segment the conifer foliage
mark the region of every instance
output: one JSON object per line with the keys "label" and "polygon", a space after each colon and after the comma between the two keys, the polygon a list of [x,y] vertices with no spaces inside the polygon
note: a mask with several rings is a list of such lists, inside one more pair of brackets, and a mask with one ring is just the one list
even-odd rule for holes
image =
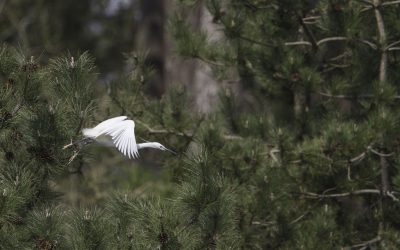
{"label": "conifer foliage", "polygon": [[[127,55],[128,72],[109,84],[105,95],[95,94],[97,72],[92,59],[87,53],[77,56],[61,56],[41,65],[35,57],[26,57],[4,44],[0,49],[0,244],[3,249],[367,249],[396,249],[400,247],[400,202],[399,115],[398,56],[400,33],[397,18],[399,14],[398,1],[365,0],[353,1],[338,0],[294,1],[207,0],[203,1],[176,1],[177,8],[167,28],[175,40],[175,53],[188,60],[196,60],[211,67],[215,78],[220,81],[220,104],[213,113],[202,115],[190,111],[190,97],[183,86],[172,87],[159,101],[146,94],[146,84],[152,76],[152,66],[147,63],[146,54],[137,52]],[[70,208],[62,205],[52,186],[63,174],[78,174],[90,163],[88,149],[73,147],[63,151],[63,146],[73,140],[79,140],[82,126],[120,114],[127,115],[136,121],[136,134],[172,146],[179,152],[179,156],[161,155],[156,159],[163,165],[162,174],[169,177],[164,192],[138,192],[125,189],[110,195],[106,202],[91,207]],[[205,31],[193,29],[186,17],[203,3],[224,37],[219,40],[211,40]]]}

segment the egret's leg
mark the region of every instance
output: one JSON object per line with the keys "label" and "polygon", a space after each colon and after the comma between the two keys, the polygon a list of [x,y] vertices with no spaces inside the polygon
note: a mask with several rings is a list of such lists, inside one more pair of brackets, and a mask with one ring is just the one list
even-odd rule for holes
{"label": "egret's leg", "polygon": [[68,164],[69,165],[78,155],[83,147],[94,142],[95,140],[91,138],[86,138],[73,142],[72,139],[70,144],[64,146],[63,149],[70,148],[68,147],[74,146],[74,149],[73,154],[70,158]]}
{"label": "egret's leg", "polygon": [[80,149],[85,146],[94,142],[95,140],[91,138],[86,138],[73,142],[71,138],[71,143],[64,146],[63,149],[64,149],[68,148],[72,146],[76,146]]}

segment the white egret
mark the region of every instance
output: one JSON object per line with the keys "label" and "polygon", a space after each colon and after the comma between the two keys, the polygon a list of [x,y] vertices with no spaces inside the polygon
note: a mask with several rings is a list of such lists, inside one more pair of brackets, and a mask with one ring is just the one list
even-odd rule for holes
{"label": "white egret", "polygon": [[[108,119],[100,123],[96,126],[92,128],[86,128],[82,130],[85,139],[77,143],[72,143],[64,147],[64,149],[70,146],[77,144],[86,144],[94,141],[107,145],[114,146],[122,153],[126,156],[134,159],[139,157],[138,149],[149,148],[153,148],[158,149],[164,151],[168,151],[172,153],[177,154],[175,152],[167,148],[161,144],[157,142],[149,142],[141,143],[137,144],[136,141],[134,127],[135,129],[135,124],[133,120],[128,120],[126,116],[113,117],[115,118]],[[103,139],[100,139],[105,137],[106,141],[102,140]]]}

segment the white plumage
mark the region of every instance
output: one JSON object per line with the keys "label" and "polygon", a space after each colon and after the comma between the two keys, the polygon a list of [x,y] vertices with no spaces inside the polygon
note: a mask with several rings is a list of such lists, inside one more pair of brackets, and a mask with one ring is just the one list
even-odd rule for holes
{"label": "white plumage", "polygon": [[111,137],[112,141],[119,151],[130,158],[138,158],[139,154],[134,131],[135,125],[134,121],[130,120],[125,120],[127,119],[126,115],[113,118],[109,119],[102,122],[93,128],[87,128],[82,130],[83,136],[94,139],[102,135],[107,135]]}
{"label": "white plumage", "polygon": [[174,151],[168,149],[159,143],[157,142],[149,142],[137,144],[136,141],[134,129],[135,128],[135,124],[133,120],[129,120],[126,116],[121,116],[113,118],[103,121],[96,126],[92,128],[86,128],[81,131],[86,138],[90,138],[96,140],[101,136],[105,135],[110,137],[113,143],[121,153],[130,158],[138,158],[139,154],[138,150],[142,148],[155,148],[161,150],[166,150],[175,153]]}

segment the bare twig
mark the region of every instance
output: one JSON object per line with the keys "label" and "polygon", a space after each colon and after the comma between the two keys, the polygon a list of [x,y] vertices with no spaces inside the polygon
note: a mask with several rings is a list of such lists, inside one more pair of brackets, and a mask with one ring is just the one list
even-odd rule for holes
{"label": "bare twig", "polygon": [[270,157],[276,162],[278,163],[279,161],[277,157],[276,158],[275,153],[279,153],[280,151],[279,149],[273,148],[275,149],[271,149],[269,152]]}
{"label": "bare twig", "polygon": [[252,225],[256,225],[261,226],[268,227],[268,226],[277,224],[278,223],[274,221],[264,222],[254,221],[253,220]]}
{"label": "bare twig", "polygon": [[380,195],[389,197],[394,201],[398,202],[399,200],[400,199],[395,196],[395,194],[399,195],[399,192],[389,191],[384,192],[380,190],[376,189],[360,189],[362,190],[358,190],[349,192],[330,194],[321,194],[309,192],[300,192],[299,194],[303,195],[308,198],[314,199],[327,198],[333,198],[346,197],[356,195],[362,195],[367,194],[365,195],[371,194]]}
{"label": "bare twig", "polygon": [[368,241],[367,241],[357,244],[350,246],[342,248],[345,249],[351,249],[355,248],[368,249],[365,247],[368,247],[372,245],[373,244],[377,243],[382,240],[380,236],[378,234],[378,236]]}
{"label": "bare twig", "polygon": [[322,18],[320,17],[322,16],[311,16],[307,17],[304,17],[303,20],[304,24],[308,25],[309,24],[313,24],[317,23],[318,19]]}
{"label": "bare twig", "polygon": [[368,147],[368,150],[377,155],[381,157],[386,157],[384,158],[389,157],[390,157],[394,155],[393,151],[392,153],[383,153],[379,152],[371,147]]}
{"label": "bare twig", "polygon": [[236,135],[225,134],[224,136],[223,134],[223,138],[229,140],[238,140],[243,139],[243,137]]}
{"label": "bare twig", "polygon": [[[346,41],[350,40],[349,38],[345,37],[326,37],[328,38],[324,38],[316,42],[316,46],[319,46],[325,43],[335,41]],[[287,42],[283,44],[286,46],[299,46],[303,45],[306,46],[312,46],[314,45],[310,42],[306,41],[296,41],[294,42]],[[377,45],[367,40],[363,39],[355,39],[355,41],[357,41],[363,44],[367,45],[371,48],[375,50],[377,49]]]}
{"label": "bare twig", "polygon": [[392,47],[387,49],[389,50],[387,51],[391,51],[400,50],[400,47]]}
{"label": "bare twig", "polygon": [[377,45],[367,40],[363,39],[358,39],[356,40],[364,44],[369,46],[373,49],[375,50],[377,49]]}
{"label": "bare twig", "polygon": [[327,37],[329,38],[325,38],[318,41],[317,44],[318,46],[324,43],[330,42],[333,41],[344,41],[349,39],[346,37]]}
{"label": "bare twig", "polygon": [[303,192],[299,193],[302,194],[311,198],[332,198],[345,197],[354,195],[369,194],[376,194],[380,195],[381,193],[381,191],[376,189],[361,189],[363,190],[358,190],[350,192],[341,193],[329,194],[320,194],[309,192]]}
{"label": "bare twig", "polygon": [[385,47],[385,50],[388,50],[393,47],[399,44],[400,44],[400,41],[395,41],[397,42],[393,42],[389,44]]}
{"label": "bare twig", "polygon": [[387,6],[391,5],[400,4],[400,0],[395,0],[397,1],[390,1],[382,3],[381,2],[381,6]]}
{"label": "bare twig", "polygon": [[359,155],[349,160],[350,162],[351,163],[358,162],[362,160],[366,157],[367,152],[364,152]]}
{"label": "bare twig", "polygon": [[318,92],[319,95],[326,97],[340,99],[352,99],[356,98],[356,96],[348,95],[339,94],[341,95],[335,95],[327,93],[322,92]]}
{"label": "bare twig", "polygon": [[[343,95],[345,94],[335,95],[323,92],[318,92],[319,95],[326,97],[338,99],[356,99],[360,98],[365,99],[370,98],[374,98],[375,96],[371,94],[357,95]],[[400,99],[400,95],[396,95],[396,96],[391,97],[395,99]]]}
{"label": "bare twig", "polygon": [[298,41],[294,42],[285,42],[284,45],[287,46],[296,46],[300,45],[311,46],[313,45],[309,42],[305,41]]}
{"label": "bare twig", "polygon": [[393,199],[393,200],[398,202],[399,200],[394,194],[392,191],[387,191],[386,194],[387,196]]}
{"label": "bare twig", "polygon": [[307,17],[305,17],[304,16],[303,21],[309,21],[319,19],[322,17],[320,16],[311,16]]}

